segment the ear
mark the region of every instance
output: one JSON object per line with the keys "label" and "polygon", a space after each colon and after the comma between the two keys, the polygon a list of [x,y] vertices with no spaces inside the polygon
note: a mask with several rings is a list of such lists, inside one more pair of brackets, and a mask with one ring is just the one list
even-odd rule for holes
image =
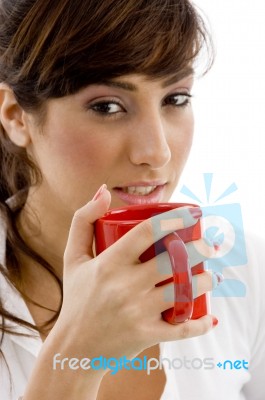
{"label": "ear", "polygon": [[12,142],[18,146],[26,148],[30,142],[30,135],[28,130],[28,126],[27,122],[26,113],[21,107],[18,103],[13,92],[9,86],[3,83],[0,83],[0,120],[3,126],[5,131],[9,137]]}

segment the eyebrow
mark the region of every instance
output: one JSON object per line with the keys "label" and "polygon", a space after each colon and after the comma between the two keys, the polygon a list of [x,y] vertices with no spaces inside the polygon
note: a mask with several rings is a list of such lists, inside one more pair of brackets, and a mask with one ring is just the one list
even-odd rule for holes
{"label": "eyebrow", "polygon": [[168,80],[163,81],[162,86],[164,88],[171,85],[172,84],[176,83],[187,77],[195,75],[194,74],[194,69],[191,67],[190,67],[183,70],[181,71],[167,79]]}
{"label": "eyebrow", "polygon": [[[127,81],[117,80],[104,80],[100,82],[100,84],[105,85],[111,87],[122,89],[133,92],[137,91],[138,89],[137,85]],[[162,82],[162,88],[165,88],[170,85],[176,83],[181,80],[189,76],[195,75],[194,74],[194,69],[191,67],[189,67],[184,70],[180,71]]]}

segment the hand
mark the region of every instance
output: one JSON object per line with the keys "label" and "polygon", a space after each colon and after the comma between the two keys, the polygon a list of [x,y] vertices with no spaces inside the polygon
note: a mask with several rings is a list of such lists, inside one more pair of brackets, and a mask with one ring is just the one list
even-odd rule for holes
{"label": "hand", "polygon": [[[74,357],[98,357],[102,354],[105,358],[126,356],[132,358],[144,349],[160,342],[181,339],[204,334],[212,328],[214,318],[208,315],[197,320],[193,320],[173,326],[164,321],[161,317],[161,312],[173,306],[174,302],[173,293],[170,300],[165,294],[165,286],[155,287],[155,284],[170,277],[172,273],[161,278],[161,272],[157,267],[157,257],[143,264],[139,263],[139,257],[154,241],[154,217],[139,224],[101,254],[94,258],[92,249],[94,232],[93,223],[107,211],[110,204],[110,194],[105,188],[99,198],[90,202],[76,212],[72,222],[64,260],[64,293],[62,309],[55,328],[63,330],[71,344]],[[192,217],[187,208],[169,211],[172,215],[169,228],[171,232],[196,223],[196,219]],[[213,277],[208,271],[196,276],[196,297],[212,289]],[[166,229],[156,240],[169,233]],[[166,285],[172,288],[174,284]],[[169,263],[165,259],[165,265]]]}

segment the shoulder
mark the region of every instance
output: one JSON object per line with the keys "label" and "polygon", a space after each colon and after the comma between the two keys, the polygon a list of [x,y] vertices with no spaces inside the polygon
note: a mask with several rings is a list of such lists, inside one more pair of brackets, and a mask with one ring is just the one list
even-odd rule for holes
{"label": "shoulder", "polygon": [[246,235],[248,262],[247,260],[248,272],[247,277],[248,281],[248,285],[251,289],[248,296],[248,320],[249,336],[251,331],[253,336],[250,358],[250,365],[251,379],[245,386],[244,391],[247,399],[259,400],[264,398],[265,385],[263,369],[264,371],[265,355],[265,299],[264,293],[265,281],[265,267],[264,263],[265,257],[265,239],[253,233]]}
{"label": "shoulder", "polygon": [[246,243],[246,247],[247,261],[246,262],[247,266],[245,274],[248,286],[252,289],[252,296],[255,296],[259,299],[258,303],[263,306],[264,313],[265,311],[265,300],[262,294],[264,290],[265,282],[265,270],[264,266],[265,254],[265,239],[253,233],[249,233],[245,237]]}
{"label": "shoulder", "polygon": [[264,262],[265,252],[265,238],[262,237],[257,235],[256,234],[251,232],[246,235],[246,243],[248,258],[248,263],[252,262],[260,264],[259,265]]}

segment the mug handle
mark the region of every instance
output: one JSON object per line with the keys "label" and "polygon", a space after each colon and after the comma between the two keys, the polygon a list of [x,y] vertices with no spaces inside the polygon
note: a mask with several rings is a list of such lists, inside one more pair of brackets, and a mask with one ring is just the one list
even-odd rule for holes
{"label": "mug handle", "polygon": [[176,324],[187,321],[191,318],[193,310],[192,275],[186,247],[184,243],[176,232],[175,232],[163,238],[163,243],[169,255],[173,274],[174,290],[174,307],[166,310],[161,314],[164,320],[171,324]]}

